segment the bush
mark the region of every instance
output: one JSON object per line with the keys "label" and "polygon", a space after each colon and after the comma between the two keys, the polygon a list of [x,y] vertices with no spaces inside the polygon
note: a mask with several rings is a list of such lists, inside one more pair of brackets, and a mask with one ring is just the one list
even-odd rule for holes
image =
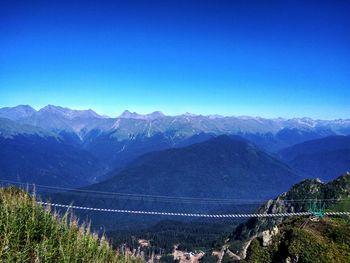
{"label": "bush", "polygon": [[257,263],[267,263],[271,262],[271,256],[269,252],[266,248],[262,247],[258,239],[254,239],[251,243],[248,249],[247,254],[246,262]]}

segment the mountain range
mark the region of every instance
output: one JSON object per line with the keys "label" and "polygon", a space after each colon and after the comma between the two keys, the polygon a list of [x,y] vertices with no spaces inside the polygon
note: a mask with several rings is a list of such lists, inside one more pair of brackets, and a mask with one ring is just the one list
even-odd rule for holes
{"label": "mountain range", "polygon": [[[350,120],[315,120],[308,118],[285,119],[281,118],[269,119],[257,117],[228,117],[216,115],[204,116],[187,113],[176,116],[168,116],[158,111],[144,115],[128,111],[115,118],[100,115],[92,110],[74,110],[64,107],[49,105],[39,110],[26,105],[20,105],[15,108],[0,108],[0,182],[4,184],[15,182],[35,184],[41,197],[62,204],[74,204],[78,206],[132,210],[204,213],[239,213],[252,212],[264,201],[275,197],[286,191],[294,184],[302,180],[319,178],[326,182],[333,180],[336,176],[350,170]],[[78,216],[91,220],[94,229],[105,231],[144,229],[174,218],[146,215],[105,214],[97,211],[77,211]],[[185,219],[186,224],[209,223],[204,217],[197,220]]]}
{"label": "mountain range", "polygon": [[239,117],[229,117],[217,115],[196,115],[187,113],[182,115],[174,116],[167,116],[160,112],[156,111],[150,114],[143,115],[126,111],[116,118],[111,118],[99,115],[91,109],[87,110],[74,110],[58,106],[48,105],[37,111],[33,108],[27,105],[20,105],[15,107],[6,107],[0,109],[0,117],[9,119],[23,124],[27,124],[56,132],[64,130],[76,133],[79,137],[83,140],[88,133],[95,130],[99,132],[111,134],[119,139],[128,139],[140,136],[150,137],[158,133],[168,134],[168,136],[177,137],[188,137],[200,133],[227,134],[246,134],[275,135],[279,133],[278,139],[284,141],[294,136],[293,141],[300,140],[304,137],[308,140],[317,137],[322,137],[333,134],[344,135],[350,135],[350,120],[315,120],[308,118],[297,118],[289,119],[279,118],[269,119],[258,117],[241,116]]}
{"label": "mountain range", "polygon": [[[350,134],[350,120],[315,120],[308,118],[300,118],[286,119],[280,118],[270,119],[244,116],[236,117],[228,117],[217,115],[204,116],[187,113],[176,116],[168,116],[158,111],[144,115],[128,111],[123,112],[118,118],[112,118],[100,115],[92,110],[74,110],[59,106],[49,105],[37,110],[28,105],[21,105],[14,107],[0,108],[0,136],[2,144],[6,143],[7,151],[2,153],[3,166],[0,170],[8,172],[7,177],[21,179],[25,178],[29,181],[36,183],[44,183],[39,177],[31,176],[31,171],[35,171],[18,162],[20,154],[16,149],[18,144],[31,145],[39,152],[46,152],[39,149],[45,148],[48,141],[57,143],[61,147],[78,150],[82,165],[92,163],[94,175],[88,174],[82,177],[79,184],[75,184],[63,179],[61,185],[81,186],[106,179],[121,171],[139,157],[146,153],[168,149],[179,148],[202,142],[219,135],[239,136],[255,145],[262,150],[280,158],[304,177],[320,176],[324,180],[330,180],[335,175],[348,169],[347,154],[342,154],[350,147],[346,144],[344,149],[335,149],[332,154],[329,163],[340,162],[338,170],[331,174],[326,167],[323,172],[312,173],[313,165],[312,157],[317,159],[316,154],[312,152],[305,157],[308,161],[303,161],[302,157],[291,156],[288,152],[295,151],[302,146],[294,146],[313,140],[322,144],[322,139],[331,136],[346,136]],[[51,156],[45,155],[51,165],[46,168],[43,161],[34,162],[40,171],[44,171],[48,174],[58,169],[60,162],[50,160]],[[60,151],[60,160],[70,159],[69,155],[63,156],[71,150]],[[67,176],[74,176],[68,172]],[[26,172],[25,176],[20,174]]]}

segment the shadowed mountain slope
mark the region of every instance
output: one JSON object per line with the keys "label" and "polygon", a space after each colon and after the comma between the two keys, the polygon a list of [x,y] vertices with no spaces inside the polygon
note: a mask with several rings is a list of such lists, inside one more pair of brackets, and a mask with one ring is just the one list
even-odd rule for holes
{"label": "shadowed mountain slope", "polygon": [[288,189],[291,185],[300,179],[288,166],[260,150],[255,146],[238,137],[219,136],[210,140],[185,147],[165,150],[146,154],[140,157],[123,170],[104,182],[89,187],[89,189],[130,193],[136,193],[175,196],[230,198],[268,198]]}
{"label": "shadowed mountain slope", "polygon": [[30,135],[26,134],[20,134],[10,138],[0,137],[0,179],[7,180],[55,186],[77,187],[86,185],[95,182],[95,176],[101,172],[101,168],[97,159],[88,152],[67,143],[60,138],[50,136],[44,137],[37,134]]}
{"label": "shadowed mountain slope", "polygon": [[309,178],[319,178],[325,181],[333,180],[338,175],[350,170],[350,136],[330,136],[325,138],[305,142],[285,149],[280,152],[280,156],[292,167],[296,169],[302,176]]}

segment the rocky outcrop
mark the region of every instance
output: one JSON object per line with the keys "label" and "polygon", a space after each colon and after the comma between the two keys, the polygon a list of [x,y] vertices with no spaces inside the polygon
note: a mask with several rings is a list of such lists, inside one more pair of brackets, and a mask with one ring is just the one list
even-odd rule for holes
{"label": "rocky outcrop", "polygon": [[272,244],[272,238],[278,234],[279,232],[279,230],[277,226],[275,226],[271,229],[273,230],[267,230],[262,232],[262,236],[263,244],[264,247],[268,246]]}

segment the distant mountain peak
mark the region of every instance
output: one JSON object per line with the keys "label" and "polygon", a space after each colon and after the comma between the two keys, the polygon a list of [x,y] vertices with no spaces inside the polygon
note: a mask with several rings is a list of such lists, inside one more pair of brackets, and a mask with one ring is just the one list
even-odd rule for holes
{"label": "distant mountain peak", "polygon": [[125,110],[119,117],[119,118],[132,119],[137,119],[152,120],[164,117],[165,116],[162,112],[158,111],[155,111],[149,114],[139,114],[136,112],[130,112],[129,110]]}
{"label": "distant mountain peak", "polygon": [[129,110],[125,110],[120,116],[119,114],[119,118],[131,118],[140,119],[142,115],[139,114],[135,112],[130,112]]}
{"label": "distant mountain peak", "polygon": [[162,117],[166,116],[160,111],[155,111],[149,114],[147,115],[157,116]]}
{"label": "distant mountain peak", "polygon": [[212,115],[208,115],[206,116],[210,119],[215,119],[224,118],[224,116],[217,114],[210,114]]}
{"label": "distant mountain peak", "polygon": [[39,112],[66,112],[71,110],[72,109],[61,107],[62,106],[57,106],[49,104],[39,110]]}
{"label": "distant mountain peak", "polygon": [[7,118],[13,120],[20,120],[18,119],[29,117],[35,113],[36,113],[36,110],[30,106],[28,105],[18,105],[14,107],[8,107],[0,108],[0,117],[5,118]]}
{"label": "distant mountain peak", "polygon": [[67,107],[56,106],[54,105],[48,104],[48,105],[40,109],[39,112],[44,113],[48,113],[61,115],[67,118],[83,117],[85,118],[89,117],[100,118],[104,118],[91,109],[85,110],[73,110]]}
{"label": "distant mountain peak", "polygon": [[36,110],[34,108],[27,104],[25,105],[22,104],[18,105],[12,108],[15,109],[20,109],[32,112],[36,112]]}
{"label": "distant mountain peak", "polygon": [[199,115],[191,113],[189,112],[187,112],[181,115],[183,116],[190,117],[195,117]]}

